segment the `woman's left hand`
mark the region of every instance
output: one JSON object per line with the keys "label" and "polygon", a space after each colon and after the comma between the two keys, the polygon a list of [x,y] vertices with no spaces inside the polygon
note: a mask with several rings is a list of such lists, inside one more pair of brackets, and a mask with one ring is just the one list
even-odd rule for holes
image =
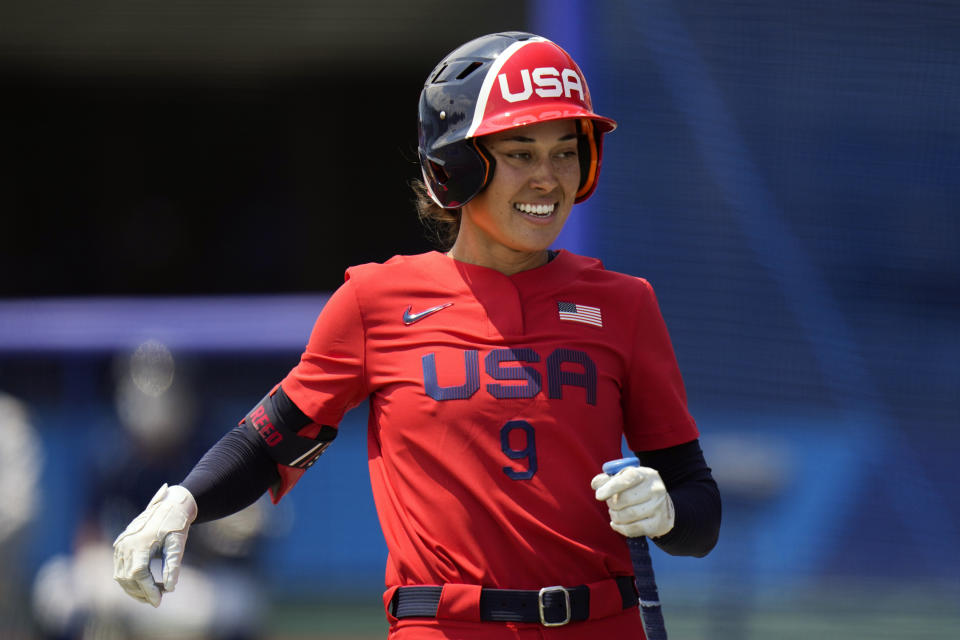
{"label": "woman's left hand", "polygon": [[610,524],[614,530],[628,537],[638,537],[642,536],[655,537],[663,536],[673,528],[675,519],[674,505],[659,474],[655,469],[639,466],[632,466],[623,469],[612,476],[601,472],[590,481],[597,500],[606,502],[611,519]]}

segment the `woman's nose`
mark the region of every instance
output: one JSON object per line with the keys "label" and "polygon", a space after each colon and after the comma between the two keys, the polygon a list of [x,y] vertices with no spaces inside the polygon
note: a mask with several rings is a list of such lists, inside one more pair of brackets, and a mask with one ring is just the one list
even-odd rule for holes
{"label": "woman's nose", "polygon": [[544,191],[552,191],[559,183],[556,173],[556,169],[553,164],[550,158],[545,158],[536,163],[530,178],[530,184],[533,188]]}

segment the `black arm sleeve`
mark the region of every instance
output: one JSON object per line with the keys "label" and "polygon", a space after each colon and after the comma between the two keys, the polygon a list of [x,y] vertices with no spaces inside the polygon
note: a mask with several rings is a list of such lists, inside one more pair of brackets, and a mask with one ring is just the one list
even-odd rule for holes
{"label": "black arm sleeve", "polygon": [[675,507],[675,526],[668,534],[652,540],[668,554],[702,557],[715,547],[718,539],[721,517],[721,501],[718,487],[704,458],[698,439],[684,444],[660,450],[636,453],[642,465],[656,469],[663,480]]}
{"label": "black arm sleeve", "polygon": [[218,519],[236,512],[253,503],[270,487],[279,482],[280,478],[275,463],[266,451],[266,447],[248,429],[238,426],[231,430],[209,449],[187,476],[181,484],[189,490],[196,500],[198,507],[197,523]]}

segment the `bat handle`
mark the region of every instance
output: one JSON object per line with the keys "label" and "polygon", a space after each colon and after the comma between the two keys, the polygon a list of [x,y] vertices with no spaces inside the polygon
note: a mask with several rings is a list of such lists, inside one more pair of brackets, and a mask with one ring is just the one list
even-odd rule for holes
{"label": "bat handle", "polygon": [[[651,560],[647,538],[642,537],[630,537],[626,539],[634,571],[640,602],[640,611],[647,640],[668,640],[661,608],[658,590]],[[606,462],[602,467],[603,472],[612,475],[627,467],[641,465],[637,457],[628,457]]]}
{"label": "bat handle", "polygon": [[626,457],[605,462],[602,466],[602,471],[609,475],[614,475],[622,469],[632,466],[641,466],[638,457]]}

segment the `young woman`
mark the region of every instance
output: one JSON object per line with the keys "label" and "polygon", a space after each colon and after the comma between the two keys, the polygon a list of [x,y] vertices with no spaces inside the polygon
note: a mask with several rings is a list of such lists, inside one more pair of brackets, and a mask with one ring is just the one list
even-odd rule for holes
{"label": "young woman", "polygon": [[[389,552],[384,600],[392,638],[581,638],[596,634],[644,638],[631,560],[623,537],[648,536],[668,553],[703,556],[716,544],[720,520],[720,494],[703,457],[670,341],[650,284],[639,278],[605,270],[598,260],[550,249],[574,206],[594,192],[600,167],[603,137],[616,123],[594,113],[586,81],[577,65],[558,45],[530,33],[510,32],[480,37],[451,52],[430,74],[421,95],[419,113],[422,182],[418,186],[420,215],[436,232],[442,250],[353,267],[320,314],[300,362],[243,420],[205,455],[181,485],[165,486],[115,543],[115,578],[131,596],[156,606],[175,585],[190,523],[227,516],[269,491],[277,502],[331,443],[344,412],[369,398],[369,468],[374,497]],[[620,457],[623,437],[642,463],[611,476],[599,472],[603,462]],[[159,547],[166,557],[162,585],[156,585],[148,569],[150,553]]]}

